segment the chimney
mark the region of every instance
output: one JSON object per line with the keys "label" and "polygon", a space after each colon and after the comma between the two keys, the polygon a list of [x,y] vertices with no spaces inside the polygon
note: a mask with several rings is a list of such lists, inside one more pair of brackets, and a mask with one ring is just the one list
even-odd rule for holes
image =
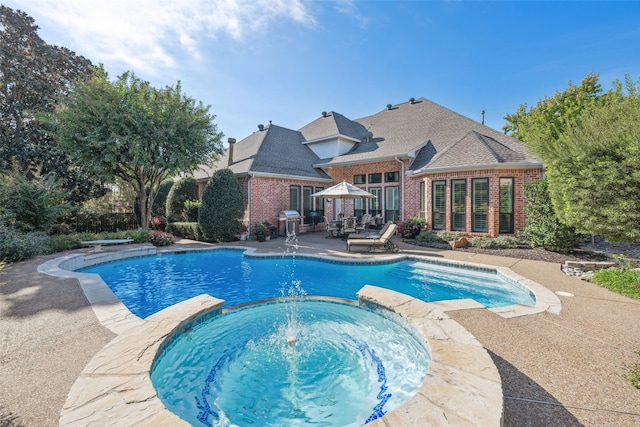
{"label": "chimney", "polygon": [[228,138],[228,142],[229,146],[228,151],[228,166],[230,166],[233,162],[234,146],[236,142],[236,139],[234,138]]}
{"label": "chimney", "polygon": [[485,111],[486,110],[482,110],[481,113],[481,124],[484,125]]}

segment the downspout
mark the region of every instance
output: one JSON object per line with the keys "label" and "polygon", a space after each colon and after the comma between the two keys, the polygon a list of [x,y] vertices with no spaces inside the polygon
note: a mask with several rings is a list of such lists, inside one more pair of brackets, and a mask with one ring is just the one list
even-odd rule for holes
{"label": "downspout", "polygon": [[404,206],[405,184],[405,166],[403,161],[401,160],[396,156],[395,155],[394,159],[399,162],[401,163],[401,193],[400,204],[401,202],[400,209],[400,220],[404,221],[405,217],[405,211],[404,213],[405,204]]}
{"label": "downspout", "polygon": [[249,171],[248,176],[249,174],[249,178],[247,181],[247,215],[248,219],[247,230],[250,236],[251,232],[251,223],[252,225],[251,218],[251,185],[250,181],[254,178],[254,173]]}

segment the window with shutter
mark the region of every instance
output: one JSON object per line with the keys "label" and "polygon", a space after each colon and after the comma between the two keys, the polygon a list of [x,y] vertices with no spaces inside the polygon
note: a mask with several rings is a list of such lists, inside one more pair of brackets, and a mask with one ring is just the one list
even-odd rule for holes
{"label": "window with shutter", "polygon": [[432,186],[432,230],[444,230],[446,223],[446,181],[442,180],[437,181],[433,181]]}
{"label": "window with shutter", "polygon": [[488,215],[489,193],[489,178],[477,178],[472,180],[472,232],[488,232]]}
{"label": "window with shutter", "polygon": [[452,199],[451,204],[452,205],[451,220],[452,224],[451,229],[455,231],[466,231],[466,179],[456,179],[451,181],[452,188],[451,189],[451,195]]}
{"label": "window with shutter", "polygon": [[500,178],[500,197],[499,232],[501,233],[510,234],[514,232],[514,178]]}

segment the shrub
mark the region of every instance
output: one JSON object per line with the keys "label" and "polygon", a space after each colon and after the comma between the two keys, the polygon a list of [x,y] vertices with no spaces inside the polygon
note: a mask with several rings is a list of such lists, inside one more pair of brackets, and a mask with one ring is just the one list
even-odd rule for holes
{"label": "shrub", "polygon": [[185,202],[188,200],[198,200],[198,194],[197,183],[194,177],[188,176],[189,177],[184,177],[175,182],[168,194],[166,201],[166,217],[169,222],[174,222],[189,221],[185,212]]}
{"label": "shrub", "polygon": [[546,178],[524,185],[527,202],[525,209],[527,217],[527,223],[521,235],[524,240],[533,247],[542,247],[549,250],[558,251],[564,251],[573,249],[581,239],[580,235],[576,233],[574,228],[563,224],[559,220],[552,205],[551,199],[548,193],[548,187]]}
{"label": "shrub", "polygon": [[443,240],[435,234],[429,231],[422,231],[416,238],[417,242],[428,243],[447,243],[447,242]]}
{"label": "shrub", "polygon": [[459,232],[445,231],[439,231],[438,233],[437,231],[437,236],[443,241],[448,242],[455,241],[459,239],[463,236],[463,233]]}
{"label": "shrub", "polygon": [[422,218],[416,216],[407,219],[407,220],[400,224],[400,232],[404,238],[408,238],[413,239],[417,237],[426,227],[426,220]]}
{"label": "shrub", "polygon": [[176,238],[170,233],[159,231],[153,231],[149,240],[154,246],[169,246],[176,242]]}
{"label": "shrub", "polygon": [[13,229],[0,229],[0,261],[11,262],[25,260],[40,255],[46,254],[50,252],[49,241],[49,237],[46,233],[40,232],[35,232],[23,233]]}
{"label": "shrub", "polygon": [[185,214],[185,220],[188,222],[197,222],[198,218],[198,213],[201,203],[197,200],[187,200],[184,202]]}
{"label": "shrub", "polygon": [[204,237],[197,222],[175,222],[167,225],[166,231],[171,233],[176,236],[193,240],[200,241],[204,241]]}
{"label": "shrub", "polygon": [[520,242],[517,238],[510,236],[500,236],[495,238],[485,237],[479,236],[472,239],[470,243],[472,247],[487,249],[497,249],[516,248],[520,246]]}
{"label": "shrub", "polygon": [[198,223],[206,240],[221,242],[234,240],[242,229],[242,218],[244,214],[244,201],[241,187],[232,171],[228,169],[223,169],[215,172],[205,187],[202,197],[198,218]]}
{"label": "shrub", "polygon": [[[81,248],[82,246],[81,242],[85,240],[81,238],[81,234],[64,234],[51,236],[50,239],[49,245],[51,252],[59,252],[67,250]],[[91,239],[85,239],[88,240],[94,240],[93,236]]]}
{"label": "shrub", "polygon": [[169,194],[174,184],[174,180],[168,179],[161,182],[159,186],[158,192],[154,200],[151,213],[152,217],[166,217],[166,203]]}
{"label": "shrub", "polygon": [[58,218],[62,216],[69,207],[62,202],[64,194],[52,176],[45,178],[37,177],[31,180],[19,174],[13,174],[9,176],[3,176],[0,182],[0,224],[17,230],[23,233],[34,231],[49,231]]}

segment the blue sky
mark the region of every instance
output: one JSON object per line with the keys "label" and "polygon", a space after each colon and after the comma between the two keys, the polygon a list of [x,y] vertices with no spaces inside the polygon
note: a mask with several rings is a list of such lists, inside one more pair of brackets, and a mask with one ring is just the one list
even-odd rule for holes
{"label": "blue sky", "polygon": [[423,97],[480,122],[483,109],[487,125],[499,130],[505,125],[504,114],[515,112],[520,104],[534,105],[539,99],[565,89],[570,80],[576,85],[590,72],[600,73],[600,82],[605,88],[628,73],[636,81],[640,76],[640,1],[587,1],[336,1],[256,0],[3,0],[4,5],[24,11],[35,19],[41,37],[49,43],[64,46],[96,63],[103,63],[112,78],[129,69],[158,88],[181,81],[184,93],[210,106],[219,130],[240,140],[255,131],[259,123],[298,129],[319,116],[322,111],[335,111],[354,119],[373,114],[392,104],[404,102],[411,97]]}

